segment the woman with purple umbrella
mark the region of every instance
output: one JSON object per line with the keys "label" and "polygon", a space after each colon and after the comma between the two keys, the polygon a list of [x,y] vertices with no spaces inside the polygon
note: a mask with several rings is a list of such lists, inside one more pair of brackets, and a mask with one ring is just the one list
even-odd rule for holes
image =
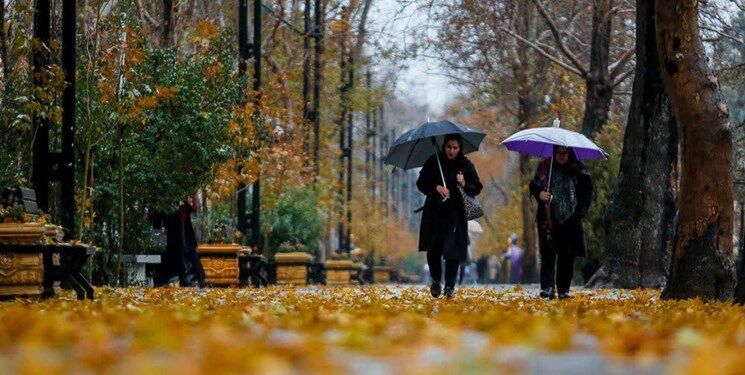
{"label": "woman with purple umbrella", "polygon": [[586,215],[592,199],[592,182],[589,173],[582,160],[599,160],[606,159],[606,153],[583,134],[560,128],[560,120],[554,119],[551,127],[541,127],[522,130],[505,139],[502,143],[509,150],[546,159],[539,166],[530,185],[531,193],[539,203],[537,222],[539,234],[539,250],[541,257],[541,298],[555,299],[555,292],[558,288],[559,298],[569,298],[569,290],[573,274],[573,262],[575,256],[586,256],[586,248],[582,221]]}
{"label": "woman with purple umbrella", "polygon": [[541,287],[540,298],[555,299],[555,290],[558,290],[559,299],[570,298],[569,291],[572,278],[575,256],[586,256],[586,247],[582,221],[586,215],[592,199],[592,184],[589,172],[582,162],[578,160],[572,148],[560,146],[553,146],[553,157],[540,163],[530,184],[530,191],[539,203],[536,220],[539,234],[539,248],[541,260],[540,281]]}

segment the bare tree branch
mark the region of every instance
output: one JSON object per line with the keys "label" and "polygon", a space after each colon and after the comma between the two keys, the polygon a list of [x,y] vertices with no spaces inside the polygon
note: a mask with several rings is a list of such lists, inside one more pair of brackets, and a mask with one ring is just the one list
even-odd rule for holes
{"label": "bare tree branch", "polygon": [[610,88],[614,88],[624,81],[629,77],[634,74],[635,69],[632,67],[622,74],[615,80],[611,82]]}
{"label": "bare tree branch", "polygon": [[156,30],[160,28],[160,23],[149,13],[145,7],[142,2],[142,0],[136,0],[138,11],[139,14],[141,18],[147,21]]}
{"label": "bare tree branch", "polygon": [[502,26],[501,30],[506,33],[523,42],[535,50],[540,54],[551,61],[565,69],[583,78],[587,77],[585,72],[567,64],[559,59],[551,55],[538,46],[534,43],[529,40],[518,35],[511,30],[503,27]]}
{"label": "bare tree branch", "polygon": [[745,74],[745,62],[729,66],[719,69],[714,72],[719,79],[723,81],[730,81],[734,79],[742,78]]}
{"label": "bare tree branch", "polygon": [[609,66],[610,72],[610,76],[609,74],[610,81],[614,81],[623,70],[623,69],[626,64],[635,53],[635,49],[636,48],[632,47],[628,49],[624,53],[619,59],[619,60]]}
{"label": "bare tree branch", "polygon": [[546,22],[550,29],[554,37],[554,39],[559,49],[566,58],[569,59],[572,64],[583,78],[588,76],[587,70],[582,65],[572,52],[568,49],[564,43],[559,30],[555,23],[543,5],[539,0],[532,0],[539,12]]}

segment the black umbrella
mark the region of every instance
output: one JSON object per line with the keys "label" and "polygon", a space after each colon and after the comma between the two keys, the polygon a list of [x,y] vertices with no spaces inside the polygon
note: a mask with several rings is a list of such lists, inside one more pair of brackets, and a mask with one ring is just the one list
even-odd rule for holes
{"label": "black umbrella", "polygon": [[384,163],[406,170],[423,166],[427,159],[441,150],[445,136],[449,134],[460,134],[463,139],[463,153],[465,154],[476,151],[486,134],[480,130],[445,120],[434,122],[426,122],[416,128],[404,133],[392,144]]}

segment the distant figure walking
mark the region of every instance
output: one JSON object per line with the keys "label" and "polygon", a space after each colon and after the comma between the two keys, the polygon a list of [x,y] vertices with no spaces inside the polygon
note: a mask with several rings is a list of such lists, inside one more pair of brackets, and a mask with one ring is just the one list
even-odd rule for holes
{"label": "distant figure walking", "polygon": [[524,250],[517,246],[518,236],[513,233],[508,240],[508,246],[507,250],[505,254],[505,260],[510,260],[511,264],[510,271],[510,278],[509,282],[518,284],[522,282],[522,262]]}
{"label": "distant figure walking", "polygon": [[[442,275],[441,259],[445,258],[445,282],[444,295],[449,298],[453,296],[460,263],[468,260],[469,237],[462,198],[456,186],[461,186],[468,196],[476,196],[481,192],[482,186],[474,166],[463,154],[463,138],[456,133],[445,136],[441,152],[428,158],[421,170],[417,183],[418,189],[426,196],[420,230],[419,251],[426,251],[431,277],[430,294],[437,299],[442,292],[440,282]],[[447,186],[443,186],[443,178]]]}

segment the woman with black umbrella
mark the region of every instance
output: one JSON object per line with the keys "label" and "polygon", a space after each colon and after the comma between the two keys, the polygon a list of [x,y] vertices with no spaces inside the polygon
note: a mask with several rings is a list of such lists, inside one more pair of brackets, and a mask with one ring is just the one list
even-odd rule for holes
{"label": "woman with black umbrella", "polygon": [[483,188],[474,166],[463,154],[463,138],[458,134],[449,134],[444,137],[442,151],[429,157],[421,169],[417,184],[418,189],[426,196],[420,229],[419,250],[427,252],[427,259],[432,279],[430,291],[433,297],[438,298],[442,292],[440,283],[442,279],[442,259],[445,259],[445,296],[449,298],[453,296],[455,283],[460,263],[468,258],[467,248],[469,240],[463,202],[458,186],[470,196],[477,196]]}

